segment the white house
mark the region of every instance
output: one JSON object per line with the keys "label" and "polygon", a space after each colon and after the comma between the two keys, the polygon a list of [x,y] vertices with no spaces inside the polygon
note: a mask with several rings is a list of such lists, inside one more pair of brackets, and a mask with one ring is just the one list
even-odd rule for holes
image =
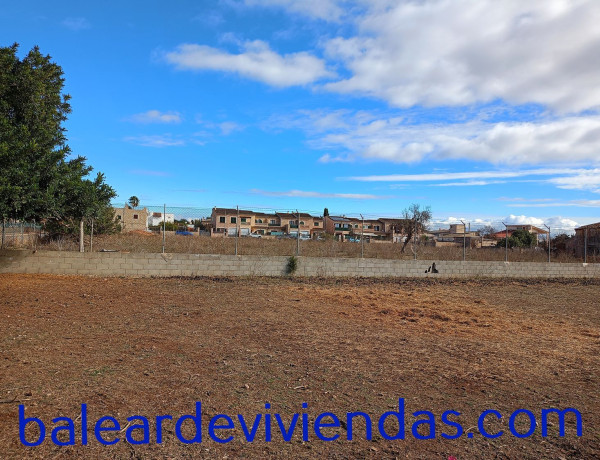
{"label": "white house", "polygon": [[158,226],[158,225],[162,224],[165,219],[168,224],[169,223],[174,223],[175,217],[174,219],[174,214],[170,213],[168,213],[164,214],[165,218],[163,220],[163,213],[159,212],[153,212],[149,214],[148,219],[148,227]]}

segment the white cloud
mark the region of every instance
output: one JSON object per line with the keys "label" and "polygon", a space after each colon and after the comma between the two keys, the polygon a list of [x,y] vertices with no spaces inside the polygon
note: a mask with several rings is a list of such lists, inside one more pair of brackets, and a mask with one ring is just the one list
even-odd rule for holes
{"label": "white cloud", "polygon": [[461,186],[481,186],[495,184],[499,184],[506,183],[506,181],[490,180],[471,180],[467,181],[461,182],[456,182],[436,184],[430,184],[430,186],[446,187]]}
{"label": "white cloud", "polygon": [[511,214],[503,219],[504,223],[511,225],[511,224],[516,225],[526,225],[543,226],[544,220],[539,218],[524,216],[526,215],[513,215]]}
{"label": "white cloud", "polygon": [[367,12],[354,18],[359,29],[356,36],[335,38],[325,42],[324,47],[328,57],[346,67],[350,74],[347,78],[326,84],[324,88],[341,93],[358,93],[380,98],[397,107],[455,105],[464,105],[499,99],[518,104],[532,102],[542,104],[563,112],[573,112],[600,108],[600,86],[596,83],[600,69],[600,27],[600,4],[595,0],[550,0],[531,2],[519,0],[424,0],[398,2],[394,1],[356,2],[366,5]]}
{"label": "white cloud", "polygon": [[153,123],[180,123],[182,120],[180,113],[172,111],[166,112],[161,112],[157,110],[149,110],[149,111],[133,115],[125,119],[132,122],[148,124]]}
{"label": "white cloud", "polygon": [[394,198],[391,196],[383,196],[368,194],[344,193],[325,193],[313,191],[292,190],[288,191],[266,191],[257,189],[253,189],[249,192],[266,196],[281,197],[290,197],[313,198],[330,198],[353,199],[362,200],[385,199]]}
{"label": "white cloud", "polygon": [[550,227],[552,234],[555,234],[559,232],[563,232],[572,233],[579,224],[574,220],[557,216],[542,218],[533,217],[522,215],[513,215],[511,214],[503,219],[503,222],[509,225],[513,224],[516,225],[533,225],[545,229],[544,224]]}
{"label": "white cloud", "polygon": [[244,77],[263,82],[276,87],[284,87],[305,85],[334,75],[326,69],[324,61],[306,52],[300,52],[281,55],[271,50],[265,42],[258,40],[244,42],[241,54],[232,54],[225,51],[207,46],[194,44],[182,44],[174,51],[166,53],[164,57],[167,62],[182,70],[211,70],[237,73]]}
{"label": "white cloud", "polygon": [[458,172],[449,172],[422,174],[398,174],[382,175],[360,176],[349,177],[343,178],[349,180],[367,182],[416,182],[437,181],[454,180],[487,179],[493,179],[497,178],[504,179],[532,176],[577,174],[586,171],[585,169],[557,168],[545,168],[541,169],[537,169],[514,171],[480,171]]}
{"label": "white cloud", "polygon": [[557,200],[529,200],[531,201],[524,200],[521,202],[513,204],[508,204],[509,207],[530,208],[559,207],[571,207],[594,208],[600,208],[600,200],[578,199],[580,200],[569,200],[565,201]]}
{"label": "white cloud", "polygon": [[579,226],[579,223],[571,219],[565,218],[560,217],[562,216],[555,216],[557,217],[552,217],[545,219],[545,223],[551,228],[551,232],[554,233],[558,230],[563,230],[571,232],[573,231],[575,227]]}
{"label": "white cloud", "polygon": [[223,122],[218,125],[220,129],[222,134],[224,135],[228,135],[236,131],[239,131],[243,129],[243,126],[237,123],[233,122]]}
{"label": "white cloud", "polygon": [[[576,116],[555,120],[545,120],[533,122],[514,122],[488,123],[481,121],[441,124],[411,124],[399,116],[363,112],[335,111],[330,112],[322,111],[308,112],[304,111],[282,120],[278,126],[303,129],[310,137],[310,145],[316,149],[338,150],[345,151],[341,155],[343,159],[363,159],[401,163],[414,163],[426,160],[465,159],[499,165],[546,164],[551,163],[598,162],[600,158],[598,147],[600,143],[600,116]],[[331,153],[321,161],[333,162],[336,157]]]}
{"label": "white cloud", "polygon": [[548,181],[554,184],[559,188],[566,189],[585,190],[589,190],[596,193],[600,193],[600,169],[593,169],[591,170],[586,170],[572,176],[552,178]]}
{"label": "white cloud", "polygon": [[133,136],[127,137],[123,139],[128,142],[147,147],[166,147],[181,146],[186,145],[184,141],[180,139],[176,139],[170,134],[163,135],[155,135]]}
{"label": "white cloud", "polygon": [[78,31],[91,28],[91,26],[87,19],[82,17],[70,17],[63,20],[62,23],[64,26],[74,31]]}

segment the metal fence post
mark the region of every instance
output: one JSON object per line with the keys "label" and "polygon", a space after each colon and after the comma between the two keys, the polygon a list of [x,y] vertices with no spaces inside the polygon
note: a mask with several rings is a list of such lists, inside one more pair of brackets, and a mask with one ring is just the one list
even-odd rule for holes
{"label": "metal fence post", "polygon": [[587,263],[587,246],[588,234],[588,230],[589,229],[585,228],[584,237],[584,263]]}
{"label": "metal fence post", "polygon": [[91,225],[90,240],[90,252],[93,252],[93,240],[94,224],[94,220],[92,217],[91,221]]}
{"label": "metal fence post", "polygon": [[238,240],[240,236],[240,207],[236,205],[235,209],[236,209],[235,228],[235,254],[237,257],[237,248]]}
{"label": "metal fence post", "polygon": [[545,224],[544,225],[548,230],[547,242],[548,248],[548,263],[552,262],[551,261],[551,231],[550,227]]}
{"label": "metal fence post", "polygon": [[466,259],[466,226],[465,222],[461,220],[461,222],[463,225],[463,261],[467,260]]}
{"label": "metal fence post", "polygon": [[297,239],[296,256],[299,256],[300,252],[300,215],[298,210],[296,210],[297,220]]}
{"label": "metal fence post", "polygon": [[508,231],[507,226],[503,221],[502,223],[505,227],[505,262],[508,262]]}
{"label": "metal fence post", "polygon": [[362,214],[360,214],[362,220],[361,237],[361,258],[364,258],[364,218]]}
{"label": "metal fence post", "polygon": [[165,253],[166,239],[166,204],[164,204],[163,210],[163,214],[162,219],[163,217],[163,226],[162,251],[163,255]]}

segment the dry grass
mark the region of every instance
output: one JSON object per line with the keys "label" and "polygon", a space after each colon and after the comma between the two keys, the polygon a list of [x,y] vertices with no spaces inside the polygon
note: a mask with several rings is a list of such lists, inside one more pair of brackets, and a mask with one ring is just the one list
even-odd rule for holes
{"label": "dry grass", "polygon": [[[103,249],[126,252],[160,253],[162,249],[162,239],[160,235],[141,232],[121,234],[96,236],[93,241],[94,252]],[[213,238],[201,236],[186,236],[169,234],[166,239],[166,253],[219,254],[235,254],[235,238]],[[288,256],[296,254],[296,239],[258,239],[246,237],[238,239],[238,254],[245,255]],[[300,255],[314,257],[361,257],[361,243],[340,242],[330,239],[321,241],[300,241]],[[395,259],[410,259],[414,257],[411,246],[407,246],[406,253],[401,252],[401,245],[388,243],[365,243],[364,248],[364,256],[368,258]],[[417,247],[417,258],[424,260],[462,260],[463,251],[461,247],[435,247],[422,245]],[[495,261],[505,261],[505,248],[489,248],[475,249],[467,248],[466,260]],[[542,248],[536,249],[509,249],[509,261],[534,262],[547,262],[547,254]],[[79,249],[78,241],[72,238],[63,238],[39,244],[40,249],[74,251]],[[583,258],[578,258],[566,253],[552,254],[552,260],[559,263],[582,262]],[[600,263],[600,256],[588,253],[588,263]],[[86,239],[86,248],[89,248],[89,235]]]}
{"label": "dry grass", "polygon": [[[246,279],[139,279],[28,275],[0,275],[0,429],[0,454],[1,458],[425,458],[430,459],[465,458],[600,458],[600,400],[597,395],[600,372],[600,311],[598,307],[599,280],[551,282],[493,281]],[[238,440],[222,446],[206,438],[201,445],[183,445],[176,438],[168,422],[163,445],[157,446],[151,430],[151,446],[134,446],[122,441],[112,446],[101,446],[91,435],[89,446],[57,447],[48,438],[39,448],[25,448],[18,440],[17,404],[25,404],[27,414],[48,422],[57,416],[77,417],[81,403],[87,403],[90,421],[109,414],[122,421],[131,415],[190,414],[196,401],[202,401],[205,418],[221,413],[249,416],[264,412],[265,401],[287,421],[307,401],[310,420],[324,410],[339,414],[358,410],[377,415],[394,408],[400,396],[406,399],[406,411],[429,410],[438,416],[445,410],[458,410],[465,429],[475,426],[478,414],[489,408],[507,415],[521,407],[539,414],[543,407],[574,407],[583,413],[583,437],[575,437],[572,421],[568,421],[566,438],[556,436],[557,425],[551,426],[550,437],[541,439],[539,426],[533,436],[522,440],[506,435],[496,439],[470,438],[420,440],[386,441],[376,434],[372,442],[364,441],[364,428],[355,430],[356,440],[348,442],[344,428],[328,429],[328,435],[341,434],[337,442],[303,441],[297,432],[289,444],[274,436],[273,442],[264,442],[264,427],[253,444]],[[507,430],[506,420],[491,428]],[[236,438],[243,437],[237,425]]]}

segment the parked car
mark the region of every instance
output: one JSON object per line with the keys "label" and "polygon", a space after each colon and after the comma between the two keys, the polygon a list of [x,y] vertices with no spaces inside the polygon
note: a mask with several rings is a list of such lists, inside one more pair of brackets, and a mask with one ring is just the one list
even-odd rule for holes
{"label": "parked car", "polygon": [[252,232],[254,233],[250,233],[248,236],[255,238],[261,238],[263,235],[257,232]]}

